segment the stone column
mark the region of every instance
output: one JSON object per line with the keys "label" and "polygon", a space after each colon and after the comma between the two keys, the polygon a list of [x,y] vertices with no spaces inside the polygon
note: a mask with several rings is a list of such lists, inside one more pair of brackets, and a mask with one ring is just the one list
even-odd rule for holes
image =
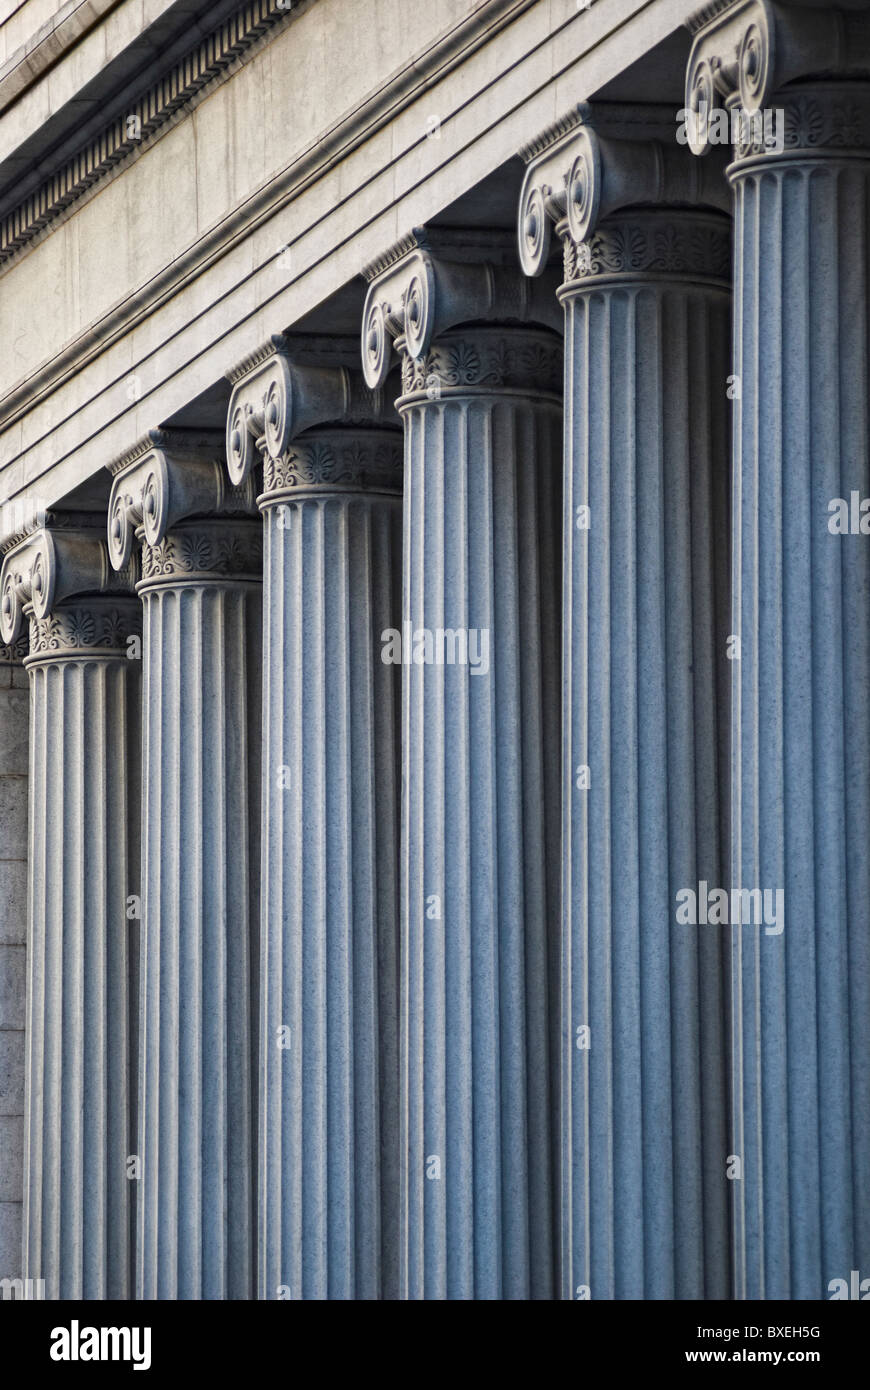
{"label": "stone column", "polygon": [[870,1047],[870,861],[866,847],[870,808],[870,526],[863,517],[870,494],[870,443],[867,413],[867,346],[870,329],[870,96],[866,82],[870,43],[870,15],[825,7],[796,10],[758,0],[722,9],[697,31],[687,74],[687,108],[698,116],[691,134],[698,154],[740,113],[729,176],[734,191],[735,263],[733,530],[734,599],[732,629],[741,646],[733,668],[733,853],[735,886],[768,895],[764,921],[734,925],[734,1154],[743,1171],[735,1190],[736,1293],[739,1298],[821,1299],[848,1288],[852,1270],[870,1278],[870,1078],[866,1061]]}
{"label": "stone column", "polygon": [[263,458],[264,590],[264,692],[259,1215],[258,1289],[261,1299],[388,1299],[397,1297],[398,1151],[398,716],[400,670],[381,660],[382,634],[400,621],[402,438],[396,413],[362,383],[355,343],[275,339],[234,373],[226,444],[231,477],[239,484]]}
{"label": "stone column", "polygon": [[227,485],[220,437],[188,437],[181,433],[153,433],[117,462],[108,515],[112,564],[126,566],[134,533],[143,542],[140,593],[143,603],[143,861],[139,1155],[142,1167],[139,1193],[136,1292],[143,1299],[229,1299],[251,1297],[253,1265],[253,1026],[257,1005],[255,972],[258,903],[261,622],[261,540],[259,523],[252,519],[253,489]]}
{"label": "stone column", "polygon": [[129,1297],[132,1248],[132,1188],[127,1164],[132,1150],[131,1044],[135,950],[126,907],[139,891],[139,606],[130,595],[133,576],[130,566],[116,577],[110,568],[101,529],[86,529],[77,518],[72,529],[59,518],[9,550],[0,573],[0,636],[14,643],[24,616],[30,623],[28,667],[31,693],[26,1089],[25,1096],[24,1276],[45,1282],[45,1297],[67,1299],[116,1299]]}
{"label": "stone column", "polygon": [[392,647],[403,668],[402,757],[401,1191],[400,1296],[413,1299],[521,1299],[553,1297],[554,1259],[551,1110],[556,1081],[552,1065],[558,918],[558,574],[561,339],[553,330],[552,286],[544,293],[504,264],[510,252],[492,238],[477,247],[472,236],[439,242],[418,232],[368,271],[371,282],[362,332],[367,382],[375,388],[385,380],[393,334],[403,360],[403,393],[399,405],[405,428],[404,550],[402,628]]}
{"label": "stone column", "polygon": [[22,1221],[24,1120],[25,990],[27,865],[28,680],[20,661],[27,651],[27,636],[22,633],[14,644],[0,644],[0,1278],[16,1278],[22,1275]]}
{"label": "stone column", "polygon": [[715,206],[728,202],[720,163],[699,169],[677,145],[672,113],[612,107],[606,117],[582,107],[523,152],[529,164],[520,207],[519,245],[526,272],[540,275],[548,261],[551,221],[564,242],[565,450],[563,657],[562,1099],[561,1104],[562,1298],[609,1299],[723,1298],[728,1296],[726,1099],[723,934],[717,927],[682,924],[676,913],[680,891],[724,882],[720,768],[727,611],[727,403],[730,224]]}

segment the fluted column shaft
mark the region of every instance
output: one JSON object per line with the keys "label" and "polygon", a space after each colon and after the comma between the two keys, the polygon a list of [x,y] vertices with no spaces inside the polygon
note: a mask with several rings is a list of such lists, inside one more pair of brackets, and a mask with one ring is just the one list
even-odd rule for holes
{"label": "fluted column shaft", "polygon": [[25,972],[26,954],[28,777],[29,750],[28,677],[21,663],[28,645],[25,633],[13,644],[0,643],[0,1278],[15,1278],[22,1274],[22,1234],[24,1123],[24,1059],[26,1004]]}
{"label": "fluted column shaft", "polygon": [[260,1168],[259,1185],[259,1294],[264,1298],[368,1300],[397,1297],[398,1159],[398,741],[400,668],[381,661],[382,632],[398,625],[400,609],[402,448],[399,430],[357,427],[310,430],[264,464],[264,596],[267,615],[264,650],[264,797]]}
{"label": "fluted column shaft", "polygon": [[664,210],[609,217],[586,242],[565,241],[566,368],[564,638],[562,1296],[566,1298],[723,1298],[728,1294],[723,934],[717,927],[678,924],[675,913],[678,890],[721,883],[726,832],[721,815],[719,729],[723,702],[727,608],[727,398],[729,225],[719,214]]}
{"label": "fluted column shaft", "polygon": [[131,1293],[133,1184],[127,1166],[133,1147],[131,1094],[135,1083],[135,1027],[132,1014],[137,947],[126,903],[139,892],[140,660],[128,637],[139,641],[140,613],[136,600],[112,597],[61,602],[44,618],[31,617],[30,650],[31,715],[24,1230],[24,1275],[45,1281],[45,1297],[68,1299],[120,1299]]}
{"label": "fluted column shaft", "polygon": [[137,1297],[148,1299],[248,1298],[253,1291],[253,1021],[257,1006],[254,970],[257,942],[261,628],[260,523],[244,518],[179,521],[157,544],[143,544],[141,594],[144,609],[143,832],[143,891],[139,1153],[142,1161],[138,1220]]}
{"label": "fluted column shaft", "polygon": [[554,1254],[551,1116],[555,1031],[558,888],[558,571],[561,342],[548,331],[489,327],[440,334],[427,354],[404,362],[401,407],[406,433],[403,602],[402,999],[401,1009],[402,1296],[414,1299],[520,1299],[553,1297]]}
{"label": "fluted column shaft", "polygon": [[870,1049],[870,869],[866,832],[870,808],[870,548],[857,519],[859,500],[870,496],[870,428],[867,416],[868,334],[870,330],[870,107],[864,87],[833,83],[775,94],[770,103],[785,110],[785,149],[775,154],[744,146],[730,172],[736,200],[735,373],[742,387],[735,409],[733,521],[735,592],[733,626],[741,641],[741,660],[734,664],[733,735],[735,748],[733,850],[736,880],[744,887],[784,891],[784,930],[765,934],[743,927],[735,958],[735,1151],[743,1160],[735,1227],[738,1297],[827,1298],[831,1281],[870,1271],[870,1083],[865,1060]]}
{"label": "fluted column shaft", "polygon": [[561,1297],[576,1299],[725,1298],[728,1288],[724,934],[702,914],[691,923],[677,913],[685,893],[694,899],[723,877],[727,822],[721,708],[725,694],[727,599],[726,488],[730,230],[722,163],[713,157],[701,166],[679,147],[657,108],[592,107],[573,110],[521,152],[528,166],[520,201],[519,252],[526,273],[539,276],[548,262],[551,221],[563,239],[566,353],[563,644],[561,1115]]}

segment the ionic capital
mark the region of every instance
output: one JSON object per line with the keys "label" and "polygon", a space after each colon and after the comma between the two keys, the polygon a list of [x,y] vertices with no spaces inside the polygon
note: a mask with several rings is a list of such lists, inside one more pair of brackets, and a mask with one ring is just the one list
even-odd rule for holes
{"label": "ionic capital", "polygon": [[366,383],[373,388],[383,385],[391,366],[393,340],[404,356],[417,363],[424,359],[437,335],[465,323],[529,323],[561,329],[558,313],[554,313],[555,276],[552,287],[532,285],[516,268],[510,245],[492,234],[483,239],[471,234],[418,229],[406,236],[384,256],[369,265],[362,271],[369,284],[363,315],[362,356]]}
{"label": "ionic capital", "polygon": [[629,207],[716,209],[727,212],[730,200],[722,163],[713,160],[698,165],[677,142],[673,113],[655,110],[644,119],[643,109],[610,108],[602,110],[581,104],[520,152],[527,165],[520,200],[518,231],[520,261],[526,276],[540,276],[549,262],[552,226],[576,248],[590,240],[604,219]]}
{"label": "ionic capital", "polygon": [[737,109],[750,120],[769,107],[787,84],[813,77],[832,78],[866,77],[870,60],[870,13],[845,3],[839,8],[825,0],[779,3],[775,0],[713,0],[687,23],[694,36],[687,69],[685,102],[689,146],[696,155],[706,154],[711,144],[711,114],[715,108]]}
{"label": "ionic capital", "polygon": [[112,594],[131,594],[135,578],[135,569],[129,558],[125,566],[113,566],[99,519],[48,514],[45,525],[24,536],[6,541],[0,579],[0,636],[5,644],[14,645],[19,637],[24,615],[39,623],[48,620],[58,606],[71,598]]}
{"label": "ionic capital", "polygon": [[233,385],[228,411],[226,442],[227,466],[232,483],[241,486],[262,456],[266,494],[288,485],[286,480],[296,476],[291,455],[298,436],[315,427],[360,425],[366,427],[385,425],[395,418],[381,382],[374,389],[365,383],[353,339],[275,336],[227,375]]}
{"label": "ionic capital", "polygon": [[249,515],[255,511],[254,488],[250,479],[235,487],[228,477],[223,454],[223,437],[218,431],[152,431],[108,467],[114,478],[109,501],[108,520],[109,553],[112,565],[119,571],[129,566],[134,536],[147,547],[159,547],[169,529],[187,518],[234,514]]}

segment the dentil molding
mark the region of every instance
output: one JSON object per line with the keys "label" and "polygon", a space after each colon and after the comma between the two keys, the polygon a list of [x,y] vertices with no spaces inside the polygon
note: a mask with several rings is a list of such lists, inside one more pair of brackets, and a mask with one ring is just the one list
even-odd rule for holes
{"label": "dentil molding", "polygon": [[123,113],[81,139],[79,147],[59,164],[52,166],[50,153],[43,165],[49,171],[22,200],[0,217],[0,267],[126,159],[136,154],[181,110],[206,90],[230,75],[239,61],[280,27],[297,18],[302,8],[287,0],[245,0],[207,35],[199,38],[145,89],[129,99]]}

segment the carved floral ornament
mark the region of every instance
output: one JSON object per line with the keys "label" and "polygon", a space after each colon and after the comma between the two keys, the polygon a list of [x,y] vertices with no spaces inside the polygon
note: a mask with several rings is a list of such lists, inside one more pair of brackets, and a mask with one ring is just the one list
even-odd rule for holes
{"label": "carved floral ornament", "polygon": [[512,330],[508,335],[496,328],[485,328],[470,332],[452,332],[444,335],[427,353],[416,359],[406,356],[402,365],[403,391],[407,394],[424,391],[431,395],[442,388],[460,388],[466,386],[560,392],[562,388],[563,352],[561,342],[554,342],[550,334],[542,332]]}
{"label": "carved floral ornament", "polygon": [[22,631],[13,643],[0,643],[0,665],[19,665],[29,652],[29,642],[27,632]]}
{"label": "carved floral ornament", "polygon": [[222,457],[222,438],[218,435],[202,436],[197,440],[157,432],[148,436],[112,466],[114,477],[108,508],[108,545],[111,562],[115,570],[122,570],[130,563],[134,536],[142,541],[144,547],[158,547],[170,529],[191,516],[208,516],[216,513],[250,515],[254,512],[254,489],[249,479],[236,488],[229,480]]}
{"label": "carved floral ornament", "polygon": [[[372,276],[364,308],[361,347],[365,380],[373,389],[383,385],[391,367],[394,340],[403,357],[403,386],[407,389],[409,359],[412,381],[426,376],[425,367],[435,340],[460,324],[536,324],[562,331],[551,287],[531,285],[518,269],[489,262],[483,257],[465,262],[448,260],[428,250],[424,232],[415,232],[385,258],[385,265]],[[444,386],[460,384],[444,374]]]}
{"label": "carved floral ornament", "polygon": [[318,452],[298,437],[325,424],[352,424],[369,427],[385,422],[389,415],[384,390],[369,388],[357,366],[296,358],[284,339],[271,339],[274,350],[263,353],[231,375],[235,382],[228,410],[226,447],[228,472],[233,482],[241,486],[263,456],[265,492],[300,484],[366,482],[363,455],[359,450],[356,465],[334,459],[329,468],[309,466],[303,461]]}
{"label": "carved floral ornament", "polygon": [[566,284],[592,277],[655,273],[728,280],[731,266],[731,227],[719,217],[700,214],[670,219],[661,213],[645,216],[639,213],[603,228],[578,245],[569,237],[564,237],[564,276]]}
{"label": "carved floral ornament", "polygon": [[175,579],[185,581],[258,579],[262,565],[262,527],[257,519],[241,520],[229,523],[200,519],[194,522],[183,523],[153,546],[145,542],[142,549],[142,586],[157,580]]}
{"label": "carved floral ornament", "polygon": [[403,480],[403,438],[399,431],[378,430],[348,431],[316,431],[308,437],[294,441],[279,458],[266,457],[264,468],[265,494],[285,495],[333,487],[343,491],[363,490],[401,492]]}
{"label": "carved floral ornament", "polygon": [[30,615],[30,659],[77,654],[90,656],[128,654],[129,637],[141,634],[141,606],[136,600],[120,603],[90,598],[86,603],[76,604],[67,603],[42,618]]}
{"label": "carved floral ornament", "polygon": [[[709,151],[717,108],[739,109],[750,120],[772,106],[784,109],[784,149],[773,150],[757,137],[740,138],[736,144],[736,156],[793,154],[797,150],[829,146],[835,149],[866,147],[870,141],[870,96],[865,85],[847,80],[850,76],[866,78],[870,62],[870,16],[864,11],[837,8],[829,3],[784,6],[772,0],[740,0],[731,4],[710,4],[690,22],[695,35],[687,68],[685,103],[689,146],[696,156]],[[836,73],[836,80],[815,91],[799,86],[788,91],[787,84],[819,75],[827,77]]]}
{"label": "carved floral ornament", "polygon": [[[526,276],[540,276],[548,264],[553,226],[565,241],[565,272],[568,280],[596,274],[654,270],[721,276],[728,269],[728,229],[714,214],[730,210],[730,194],[719,163],[693,161],[680,146],[653,139],[617,139],[603,134],[588,124],[565,122],[555,130],[552,143],[539,142],[529,160],[520,197],[518,236],[520,261]],[[631,207],[622,226],[601,225]]]}
{"label": "carved floral ornament", "polygon": [[105,541],[96,530],[57,530],[41,529],[26,537],[7,552],[0,573],[0,637],[5,644],[14,645],[19,639],[23,618],[27,616],[40,632],[40,625],[53,620],[61,604],[80,595],[121,594],[131,592],[134,579],[134,568],[130,563],[117,573],[111,566]]}

